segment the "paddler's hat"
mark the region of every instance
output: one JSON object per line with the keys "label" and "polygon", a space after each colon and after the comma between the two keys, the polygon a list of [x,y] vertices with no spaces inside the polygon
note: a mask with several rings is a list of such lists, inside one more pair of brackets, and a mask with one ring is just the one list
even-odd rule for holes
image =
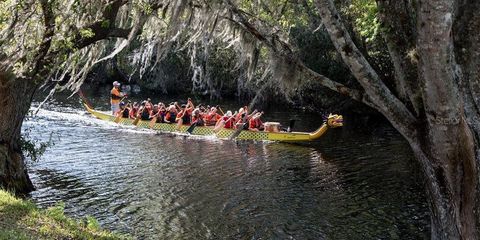
{"label": "paddler's hat", "polygon": [[113,86],[120,86],[121,85],[118,81],[114,81],[113,84]]}

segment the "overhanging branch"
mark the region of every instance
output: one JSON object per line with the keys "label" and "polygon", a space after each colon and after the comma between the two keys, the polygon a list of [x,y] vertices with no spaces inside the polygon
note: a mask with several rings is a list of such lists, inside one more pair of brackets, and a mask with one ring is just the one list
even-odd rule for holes
{"label": "overhanging branch", "polygon": [[289,62],[295,63],[299,70],[318,82],[323,86],[334,91],[370,106],[372,104],[370,100],[366,98],[364,92],[360,90],[350,88],[340,83],[336,82],[304,65],[302,61],[297,58],[289,45],[274,34],[269,34],[263,33],[251,23],[248,20],[245,16],[243,11],[237,7],[229,0],[223,0],[233,14],[234,18],[230,17],[223,17],[240,27],[245,31],[249,33],[262,43],[276,55],[279,57],[289,59]]}
{"label": "overhanging branch", "polygon": [[40,3],[43,14],[43,19],[44,23],[45,31],[42,38],[42,42],[39,47],[34,59],[35,64],[33,69],[31,72],[31,77],[34,77],[38,72],[42,70],[45,66],[46,61],[48,61],[46,57],[45,57],[50,49],[55,30],[55,17],[52,8],[51,4],[53,4],[48,0],[41,0]]}
{"label": "overhanging branch", "polygon": [[343,60],[348,66],[355,77],[365,90],[377,110],[389,119],[402,134],[410,140],[414,137],[416,123],[417,121],[413,115],[406,107],[387,87],[353,42],[348,32],[340,20],[340,16],[335,7],[332,0],[316,0],[315,2],[323,23],[336,49],[341,55]]}

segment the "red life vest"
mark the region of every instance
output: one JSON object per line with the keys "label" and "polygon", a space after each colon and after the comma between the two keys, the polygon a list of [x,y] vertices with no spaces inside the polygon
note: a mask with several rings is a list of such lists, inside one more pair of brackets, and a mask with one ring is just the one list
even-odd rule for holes
{"label": "red life vest", "polygon": [[223,119],[221,120],[225,121],[224,129],[225,128],[233,128],[233,118],[226,116],[225,116],[221,118]]}
{"label": "red life vest", "polygon": [[262,123],[259,118],[255,119],[254,120],[253,118],[249,120],[249,129],[255,129],[253,128],[259,129]]}

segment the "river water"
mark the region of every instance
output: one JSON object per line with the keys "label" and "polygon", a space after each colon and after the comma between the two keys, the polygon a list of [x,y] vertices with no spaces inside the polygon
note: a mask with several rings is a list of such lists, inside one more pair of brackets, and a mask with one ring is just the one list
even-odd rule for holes
{"label": "river water", "polygon": [[[66,213],[78,218],[90,215],[98,219],[102,227],[131,235],[138,239],[425,239],[429,237],[429,217],[419,171],[407,144],[398,133],[386,126],[368,131],[343,128],[330,130],[317,142],[298,144],[267,142],[235,142],[203,137],[190,137],[156,133],[152,131],[120,126],[95,119],[86,113],[78,102],[55,100],[24,124],[24,129],[41,142],[52,138],[53,144],[38,162],[29,163],[29,171],[37,190],[31,194],[32,200],[44,208],[63,200]],[[298,119],[296,130],[312,131],[319,126],[321,119],[319,115],[269,110],[264,120],[279,120],[285,122],[293,115]]]}

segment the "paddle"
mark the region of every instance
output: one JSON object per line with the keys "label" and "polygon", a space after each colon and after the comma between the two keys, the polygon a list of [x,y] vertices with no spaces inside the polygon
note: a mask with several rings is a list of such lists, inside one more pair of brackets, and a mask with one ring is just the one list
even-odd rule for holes
{"label": "paddle", "polygon": [[[118,115],[114,120],[115,123],[119,123],[121,120],[123,116],[124,111],[127,109],[126,106],[125,107]],[[121,103],[126,97],[127,96],[123,97],[120,101]]]}
{"label": "paddle", "polygon": [[142,116],[138,115],[137,116],[133,122],[132,121],[132,125],[133,125],[137,126],[141,118],[141,117]]}
{"label": "paddle", "polygon": [[219,105],[218,104],[216,108],[220,111],[222,115],[226,115],[225,114]]}
{"label": "paddle", "polygon": [[191,124],[191,126],[185,131],[188,132],[189,134],[193,134],[192,133],[197,125],[198,120],[194,122]]}
{"label": "paddle", "polygon": [[254,110],[249,116],[247,111],[246,115],[242,118],[242,125],[235,130],[235,132],[234,132],[230,135],[229,140],[235,139],[247,125],[248,124],[248,120],[255,115],[258,111],[259,110]]}
{"label": "paddle", "polygon": [[198,115],[199,113],[197,120],[192,123],[191,126],[185,131],[189,133],[189,134],[193,134],[192,133],[194,130],[197,125],[198,127],[198,122],[203,120],[201,118],[202,116],[199,112]]}
{"label": "paddle", "polygon": [[157,118],[158,113],[150,120],[149,127],[149,128],[153,128],[153,127],[156,122],[158,117]]}
{"label": "paddle", "polygon": [[121,121],[123,114],[123,113],[125,109],[123,110],[122,110],[114,120],[115,123],[119,123]]}
{"label": "paddle", "polygon": [[[132,125],[133,125],[137,126],[141,118],[141,113],[139,112],[137,112],[137,115],[135,119],[132,123]],[[145,111],[145,107],[143,107],[142,112]]]}
{"label": "paddle", "polygon": [[217,132],[221,130],[225,125],[227,122],[232,120],[236,116],[238,112],[236,110],[235,113],[230,117],[226,120],[220,120],[220,123],[216,126],[214,127],[214,131]]}

